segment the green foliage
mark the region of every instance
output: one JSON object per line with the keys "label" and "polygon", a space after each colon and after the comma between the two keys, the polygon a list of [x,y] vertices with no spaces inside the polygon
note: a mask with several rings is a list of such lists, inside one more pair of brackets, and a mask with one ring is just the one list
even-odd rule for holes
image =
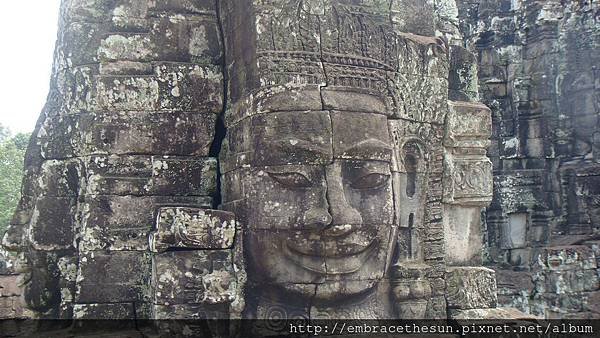
{"label": "green foliage", "polygon": [[0,237],[3,235],[11,219],[20,198],[20,191],[23,172],[23,165],[24,157],[30,135],[22,133],[12,136],[8,129],[0,125]]}

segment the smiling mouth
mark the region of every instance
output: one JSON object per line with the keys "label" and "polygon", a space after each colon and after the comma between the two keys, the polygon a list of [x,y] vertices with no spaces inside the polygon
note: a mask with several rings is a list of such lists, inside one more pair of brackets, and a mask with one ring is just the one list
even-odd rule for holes
{"label": "smiling mouth", "polygon": [[357,272],[364,264],[376,251],[376,240],[372,240],[369,244],[355,248],[350,252],[339,253],[326,250],[321,254],[309,251],[289,243],[284,244],[284,252],[286,257],[295,264],[305,269],[315,273],[329,275],[351,274]]}

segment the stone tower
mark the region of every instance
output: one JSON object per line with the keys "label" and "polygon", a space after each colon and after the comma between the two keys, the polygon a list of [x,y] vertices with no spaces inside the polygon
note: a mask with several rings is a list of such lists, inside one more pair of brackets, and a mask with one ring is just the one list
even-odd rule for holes
{"label": "stone tower", "polygon": [[263,318],[466,318],[504,315],[496,306],[495,272],[482,267],[481,211],[492,199],[492,163],[485,154],[492,128],[490,110],[479,102],[476,58],[462,46],[456,2],[447,0],[63,0],[51,91],[28,150],[22,199],[3,244],[17,256],[27,314],[39,318]]}
{"label": "stone tower", "polygon": [[494,165],[494,197],[486,218],[489,263],[497,270],[501,304],[516,307],[525,312],[549,318],[600,318],[599,247],[598,236],[600,229],[600,154],[599,150],[600,116],[600,92],[598,67],[600,63],[600,4],[595,1],[571,1],[537,0],[502,1],[458,0],[460,23],[466,47],[478,57],[481,100],[492,109],[494,131],[488,153]]}

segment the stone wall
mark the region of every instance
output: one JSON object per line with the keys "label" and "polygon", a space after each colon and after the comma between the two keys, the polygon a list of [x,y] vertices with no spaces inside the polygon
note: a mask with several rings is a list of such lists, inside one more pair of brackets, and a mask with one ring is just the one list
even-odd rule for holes
{"label": "stone wall", "polygon": [[[148,318],[164,304],[152,288],[153,270],[160,269],[160,252],[149,251],[148,236],[162,207],[212,208],[217,187],[217,161],[211,154],[211,146],[215,137],[217,116],[223,111],[224,89],[222,70],[222,47],[215,1],[62,0],[60,26],[49,95],[27,151],[23,196],[3,244],[11,250],[23,252],[22,271],[28,281],[24,291],[24,300],[35,316],[42,318]],[[211,274],[212,267],[206,270],[202,273]]]}
{"label": "stone wall", "polygon": [[600,215],[600,74],[597,68],[600,63],[600,5],[595,1],[523,0],[476,1],[458,0],[461,31],[465,37],[466,47],[477,55],[481,98],[493,111],[493,138],[488,153],[494,165],[494,199],[487,211],[486,236],[488,262],[497,269],[500,304],[514,306],[526,312],[551,318],[560,317],[586,318],[600,316],[598,301],[600,297],[598,278]]}
{"label": "stone wall", "polygon": [[22,298],[22,277],[15,265],[16,260],[15,257],[5,250],[0,248],[0,318],[23,318],[27,317],[27,311],[25,310]]}
{"label": "stone wall", "polygon": [[[239,316],[244,306],[245,266],[241,233],[234,217],[247,221],[248,215],[212,210],[220,204],[237,213],[243,210],[234,192],[240,180],[231,174],[233,163],[247,169],[248,161],[268,157],[270,165],[288,155],[244,150],[235,163],[223,155],[218,171],[220,146],[255,144],[243,128],[225,136],[225,123],[231,128],[249,112],[263,118],[267,109],[325,111],[329,119],[341,111],[379,114],[382,121],[388,117],[395,154],[390,161],[394,179],[394,240],[407,257],[428,263],[424,279],[421,267],[399,259],[397,279],[434,294],[426,308],[428,316],[464,318],[494,315],[496,303],[546,317],[599,317],[600,202],[599,63],[599,5],[590,1],[526,0],[396,0],[332,1],[346,18],[322,7],[327,1],[102,0],[63,0],[50,93],[26,156],[23,197],[2,244],[17,254],[0,267],[0,317],[30,316],[44,318],[162,318]],[[304,13],[290,21],[273,21],[270,10],[294,5]],[[303,94],[290,103],[289,92],[300,93],[296,85],[286,87],[289,73],[302,84]],[[267,90],[268,96],[251,95],[281,81],[286,92]],[[480,228],[482,208],[488,204],[493,191],[494,199],[486,213],[485,232]],[[349,123],[344,134],[350,137],[366,118]],[[408,159],[429,161],[429,184],[424,184],[425,165]],[[289,134],[295,120],[271,130]],[[434,150],[420,157],[419,141]],[[493,271],[482,267],[482,249]],[[420,183],[415,191],[400,184]],[[327,34],[321,39],[321,23]]]}

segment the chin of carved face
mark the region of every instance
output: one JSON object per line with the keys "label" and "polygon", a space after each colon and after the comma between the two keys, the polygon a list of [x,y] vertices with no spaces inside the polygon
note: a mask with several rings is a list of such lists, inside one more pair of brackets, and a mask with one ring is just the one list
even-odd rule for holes
{"label": "chin of carved face", "polygon": [[[387,252],[387,237],[385,243],[379,238],[372,239],[367,245],[362,243],[357,245],[340,242],[334,243],[327,239],[320,241],[319,235],[309,234],[302,232],[276,232],[272,234],[261,231],[253,231],[246,237],[252,273],[251,278],[260,282],[276,285],[290,291],[320,298],[336,298],[362,292],[372,287],[376,281],[383,277]],[[297,288],[298,284],[306,285],[311,283],[315,288]],[[346,245],[350,248],[340,251],[334,248]],[[361,236],[362,232],[356,232],[356,237]],[[328,245],[333,249],[325,249]]]}
{"label": "chin of carved face", "polygon": [[[325,299],[332,299],[362,292],[372,287],[384,274],[392,229],[393,203],[389,163],[377,161],[361,161],[335,160],[331,165],[289,165],[266,167],[247,175],[251,194],[248,220],[253,222],[246,227],[246,249],[251,267],[249,277],[260,282],[274,284],[289,291]],[[298,288],[298,285],[314,285],[310,287]]]}

